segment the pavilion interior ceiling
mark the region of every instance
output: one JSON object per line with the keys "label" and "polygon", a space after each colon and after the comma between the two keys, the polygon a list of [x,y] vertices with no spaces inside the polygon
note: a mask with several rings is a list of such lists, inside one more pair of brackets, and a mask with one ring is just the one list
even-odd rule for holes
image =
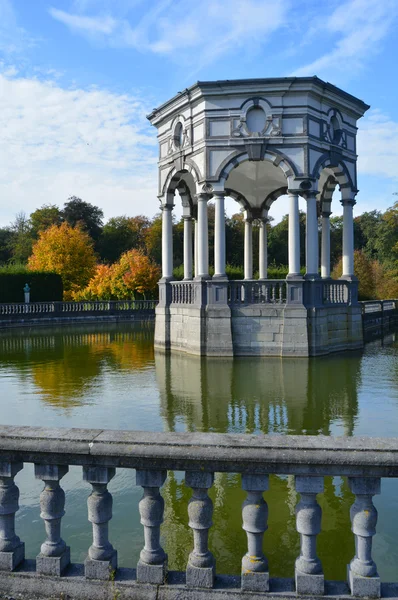
{"label": "pavilion interior ceiling", "polygon": [[269,194],[282,187],[287,186],[287,182],[283,172],[280,168],[267,161],[247,161],[240,164],[230,172],[225,187],[231,189],[245,197],[250,206],[254,208],[260,208],[266,198]]}

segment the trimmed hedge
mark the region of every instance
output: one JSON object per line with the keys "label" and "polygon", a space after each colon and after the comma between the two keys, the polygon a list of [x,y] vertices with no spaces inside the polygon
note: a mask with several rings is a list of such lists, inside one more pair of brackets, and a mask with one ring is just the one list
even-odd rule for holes
{"label": "trimmed hedge", "polygon": [[24,271],[24,272],[11,273],[6,269],[0,269],[0,303],[13,302],[24,302],[24,293],[23,288],[27,282],[30,288],[30,302],[56,301],[62,301],[63,297],[63,288],[62,279],[60,275],[53,273]]}

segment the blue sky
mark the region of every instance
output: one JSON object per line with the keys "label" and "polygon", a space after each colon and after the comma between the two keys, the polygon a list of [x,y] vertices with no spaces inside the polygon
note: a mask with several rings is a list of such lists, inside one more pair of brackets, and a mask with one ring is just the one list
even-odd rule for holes
{"label": "blue sky", "polygon": [[[356,213],[375,208],[383,210],[394,203],[393,192],[398,191],[398,35],[398,0],[180,0],[0,0],[0,227],[8,224],[20,210],[28,214],[45,203],[62,205],[71,194],[102,207],[106,218],[118,215],[155,214],[157,210],[156,133],[144,117],[152,108],[198,80],[300,75],[317,75],[366,101],[372,108],[359,123],[358,150],[359,192]],[[275,203],[272,214],[277,219],[286,211],[283,204]],[[340,205],[334,201],[334,213],[340,213]]]}

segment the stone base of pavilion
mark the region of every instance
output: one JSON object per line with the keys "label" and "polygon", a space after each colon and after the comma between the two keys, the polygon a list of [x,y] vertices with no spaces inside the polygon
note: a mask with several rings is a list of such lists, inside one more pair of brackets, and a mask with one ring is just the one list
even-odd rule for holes
{"label": "stone base of pavilion", "polygon": [[363,345],[363,333],[361,309],[357,300],[358,285],[356,281],[324,279],[307,280],[299,278],[288,280],[249,280],[239,281],[209,280],[176,282],[172,281],[160,281],[160,301],[156,310],[155,347],[167,351],[179,351],[201,356],[315,356],[344,351],[361,349]]}

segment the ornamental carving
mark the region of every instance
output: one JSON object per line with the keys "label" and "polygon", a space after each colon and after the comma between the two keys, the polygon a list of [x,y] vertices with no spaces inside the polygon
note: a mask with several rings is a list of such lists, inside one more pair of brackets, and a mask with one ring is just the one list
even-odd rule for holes
{"label": "ornamental carving", "polygon": [[232,136],[236,138],[251,138],[272,137],[276,137],[282,135],[281,122],[281,116],[269,115],[265,115],[264,125],[260,131],[253,130],[249,128],[246,117],[242,117],[239,119],[232,119]]}

